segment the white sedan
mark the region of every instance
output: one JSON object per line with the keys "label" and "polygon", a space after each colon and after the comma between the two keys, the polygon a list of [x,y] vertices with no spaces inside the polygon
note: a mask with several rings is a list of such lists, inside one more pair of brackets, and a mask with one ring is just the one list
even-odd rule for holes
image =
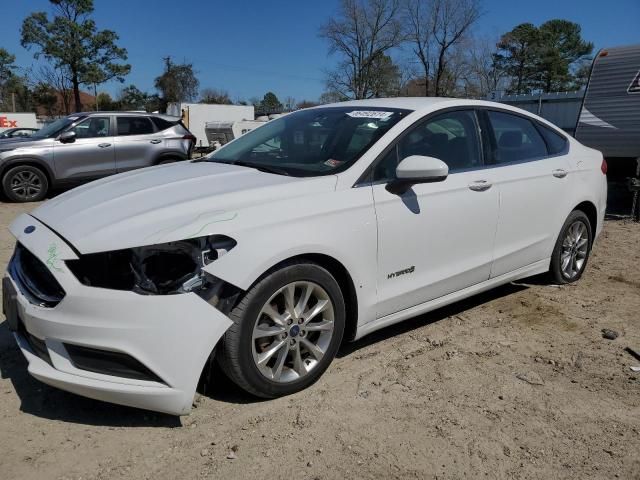
{"label": "white sedan", "polygon": [[514,280],[545,272],[558,284],[577,281],[584,271],[594,240],[602,229],[606,202],[606,165],[600,153],[582,145],[545,120],[524,111],[491,102],[436,98],[401,98],[346,102],[299,111],[274,120],[234,141],[204,159],[154,167],[109,177],[70,191],[15,219],[10,228],[18,243],[3,282],[5,315],[34,376],[46,383],[87,397],[175,414],[188,414],[196,387],[208,359],[215,358],[229,377],[246,391],[265,398],[297,392],[315,382],[328,367],[342,342]]}

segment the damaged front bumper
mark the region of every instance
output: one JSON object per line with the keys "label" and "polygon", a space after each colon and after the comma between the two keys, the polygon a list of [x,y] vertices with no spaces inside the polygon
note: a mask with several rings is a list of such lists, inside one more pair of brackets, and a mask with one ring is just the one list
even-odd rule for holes
{"label": "damaged front bumper", "polygon": [[14,273],[7,277],[15,290],[16,339],[29,364],[28,371],[36,378],[55,387],[95,399],[178,415],[189,413],[197,384],[204,366],[215,345],[232,323],[230,319],[195,293],[171,295],[142,295],[132,292],[84,286],[67,267],[65,261],[79,258],[72,248],[48,228],[29,215],[22,215],[11,224],[10,230],[24,248],[38,259],[64,290],[64,295],[54,307],[44,306],[33,299],[33,285],[24,285],[24,279]]}

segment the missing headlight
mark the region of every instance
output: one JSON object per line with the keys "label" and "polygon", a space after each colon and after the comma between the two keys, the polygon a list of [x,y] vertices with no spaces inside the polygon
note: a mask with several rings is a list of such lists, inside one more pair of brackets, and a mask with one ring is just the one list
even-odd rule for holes
{"label": "missing headlight", "polygon": [[115,251],[84,255],[78,260],[67,261],[68,267],[83,284],[90,286],[132,291],[142,294],[160,295],[184,293],[209,288],[208,277],[202,270],[204,266],[216,260],[234,247],[237,243],[232,239],[222,235],[214,235],[205,237]]}

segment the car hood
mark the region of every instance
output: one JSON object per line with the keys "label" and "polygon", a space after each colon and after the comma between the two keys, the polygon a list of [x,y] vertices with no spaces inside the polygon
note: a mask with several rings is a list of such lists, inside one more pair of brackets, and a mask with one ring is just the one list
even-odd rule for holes
{"label": "car hood", "polygon": [[240,221],[250,207],[272,201],[335,190],[336,176],[298,178],[266,173],[250,168],[211,162],[192,162],[186,161],[138,170],[105,178],[71,190],[52,199],[35,209],[31,215],[56,232],[81,253],[91,253],[167,242],[228,231],[232,223]]}
{"label": "car hood", "polygon": [[20,148],[42,146],[42,145],[52,143],[53,141],[52,139],[44,138],[0,138],[0,152],[14,150]]}

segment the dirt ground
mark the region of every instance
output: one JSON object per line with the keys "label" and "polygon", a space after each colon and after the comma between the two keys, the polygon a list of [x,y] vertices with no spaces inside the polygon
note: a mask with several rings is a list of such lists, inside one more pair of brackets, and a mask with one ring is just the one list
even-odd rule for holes
{"label": "dirt ground", "polygon": [[[640,375],[629,368],[640,363],[623,350],[627,345],[640,350],[640,225],[618,220],[608,221],[583,279],[576,286],[554,287],[536,278],[502,288],[387,329],[345,346],[329,370],[312,388],[293,396],[262,402],[244,394],[219,375],[212,391],[197,397],[191,416],[178,418],[98,402],[53,389],[29,377],[25,362],[5,324],[0,324],[0,478],[21,479],[297,478],[306,479],[383,478],[539,478],[640,478]],[[2,204],[0,208],[0,266],[4,270],[14,244],[5,226],[19,213],[34,207]],[[603,327],[619,332],[616,341],[602,338]]]}

